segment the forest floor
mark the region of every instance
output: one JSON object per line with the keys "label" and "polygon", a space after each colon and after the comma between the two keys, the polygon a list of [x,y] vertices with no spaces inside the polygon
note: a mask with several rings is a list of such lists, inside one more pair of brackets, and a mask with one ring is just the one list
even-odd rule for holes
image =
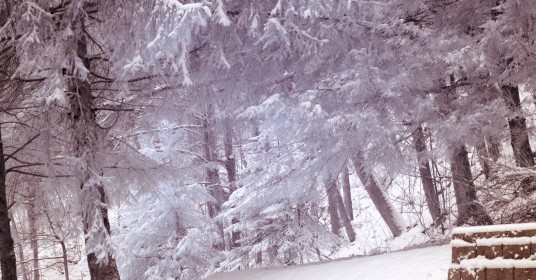
{"label": "forest floor", "polygon": [[443,245],[382,254],[371,256],[357,256],[309,264],[285,267],[259,268],[215,274],[205,279],[208,280],[293,280],[297,279],[320,280],[353,280],[357,279],[378,280],[446,280],[451,256],[451,249],[450,245]]}

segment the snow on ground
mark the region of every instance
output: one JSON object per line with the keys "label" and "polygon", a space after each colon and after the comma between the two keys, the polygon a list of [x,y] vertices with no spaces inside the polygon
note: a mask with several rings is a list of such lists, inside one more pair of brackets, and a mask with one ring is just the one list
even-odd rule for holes
{"label": "snow on ground", "polygon": [[285,267],[263,268],[250,269],[239,271],[220,273],[210,276],[205,280],[293,280],[297,279],[318,280],[353,280],[357,279],[376,280],[446,280],[449,266],[450,265],[451,249],[450,245],[438,246],[390,253],[372,256],[355,257],[302,265]]}
{"label": "snow on ground", "polygon": [[[381,234],[376,234],[368,233],[368,236],[364,235],[365,230],[361,228],[358,232],[356,241],[345,246],[336,252],[328,254],[331,258],[336,259],[346,257],[369,255],[399,251],[406,249],[427,247],[433,245],[440,245],[448,243],[450,241],[449,232],[441,233],[434,229],[429,229],[425,232],[421,227],[415,227],[405,232],[400,236],[395,238],[388,238]],[[369,232],[374,230],[374,228],[368,228]]]}

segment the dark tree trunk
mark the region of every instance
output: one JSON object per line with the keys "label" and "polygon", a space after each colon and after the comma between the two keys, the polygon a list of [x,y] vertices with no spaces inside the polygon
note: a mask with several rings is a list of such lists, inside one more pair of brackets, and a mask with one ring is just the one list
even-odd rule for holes
{"label": "dark tree trunk", "polygon": [[[205,172],[207,187],[210,195],[214,198],[214,202],[209,202],[207,205],[209,218],[214,218],[221,212],[221,208],[224,200],[224,195],[218,169],[214,166],[217,160],[216,145],[216,141],[213,128],[211,126],[209,121],[212,115],[212,108],[210,105],[203,120],[204,154],[207,166],[205,168]],[[214,245],[216,249],[223,250],[225,247],[223,225],[221,222],[216,222],[217,228],[221,240]]]}
{"label": "dark tree trunk", "polygon": [[494,137],[487,137],[486,142],[487,140],[487,151],[489,155],[490,155],[494,162],[496,162],[500,156],[500,142]]}
{"label": "dark tree trunk", "polygon": [[255,264],[259,266],[262,265],[263,256],[262,251],[260,251],[256,253],[255,258]]}
{"label": "dark tree trunk", "polygon": [[233,153],[233,149],[232,128],[229,120],[227,120],[225,131],[224,140],[225,164],[225,166],[227,173],[229,183],[229,187],[231,194],[236,188],[235,182],[236,180],[236,161]]}
{"label": "dark tree trunk", "polygon": [[525,117],[523,117],[521,110],[521,105],[518,87],[510,86],[503,86],[503,89],[506,102],[508,106],[516,115],[508,120],[510,129],[511,139],[511,144],[517,166],[522,167],[531,167],[535,164],[533,155],[531,150]]}
{"label": "dark tree trunk", "polygon": [[65,276],[65,280],[70,280],[68,264],[68,258],[66,246],[65,242],[62,239],[60,242],[60,245],[62,249],[62,253],[63,265]]}
{"label": "dark tree trunk", "polygon": [[[99,263],[98,258],[95,253],[91,253],[87,255],[87,259],[89,267],[90,274],[92,280],[118,280],[120,279],[117,267],[115,260],[112,255],[108,255],[108,263]],[[105,229],[105,234],[108,235],[110,234],[110,226],[107,208],[106,206],[107,201],[103,186],[98,186],[98,191],[100,195],[99,201],[103,204],[99,208]],[[84,228],[84,233],[87,234],[90,230],[95,221],[86,222]],[[86,245],[88,240],[86,237]]]}
{"label": "dark tree trunk", "polygon": [[21,273],[22,275],[22,279],[25,280],[29,280],[29,275],[30,277],[27,267],[27,262],[24,256],[24,249],[21,242],[22,242],[20,237],[18,233],[17,223],[16,223],[11,215],[10,214],[10,219],[15,222],[13,222],[13,236],[15,244],[17,248],[17,258],[19,262],[20,275]]}
{"label": "dark tree trunk", "polygon": [[[236,189],[236,160],[233,153],[232,127],[229,119],[227,119],[226,123],[224,139],[225,160],[224,164],[226,169],[228,179],[229,187],[229,197]],[[239,247],[239,241],[241,237],[240,231],[233,231],[231,235],[231,248]],[[232,224],[237,224],[239,221],[236,217],[231,220]]]}
{"label": "dark tree trunk", "polygon": [[413,142],[415,146],[417,153],[417,159],[419,167],[419,171],[422,184],[430,214],[433,220],[434,226],[438,227],[442,225],[444,221],[441,212],[441,208],[437,191],[433,178],[429,162],[428,157],[425,139],[426,139],[423,132],[422,126],[419,126],[413,135]]}
{"label": "dark tree trunk", "polygon": [[210,125],[209,120],[211,114],[209,112],[204,116],[203,125],[204,133],[203,131],[204,141],[204,154],[206,161],[207,167],[205,167],[206,181],[209,192],[213,197],[215,201],[208,203],[208,213],[210,218],[213,218],[221,212],[221,207],[223,203],[223,192],[219,175],[218,169],[214,166],[217,160],[216,155],[216,142],[214,133],[213,129]]}
{"label": "dark tree trunk", "polygon": [[39,256],[38,238],[38,234],[36,224],[37,220],[35,208],[35,196],[36,198],[35,191],[32,195],[33,199],[31,204],[29,205],[28,210],[29,227],[30,233],[30,243],[32,251],[33,274],[33,280],[40,280]]}
{"label": "dark tree trunk", "polygon": [[351,187],[350,182],[348,165],[346,164],[343,169],[342,174],[342,183],[343,197],[344,205],[348,214],[349,219],[352,220],[354,219],[353,206],[351,192]]}
{"label": "dark tree trunk", "polygon": [[[108,217],[107,202],[104,186],[101,185],[89,184],[96,173],[101,175],[102,171],[96,158],[96,151],[99,147],[99,142],[98,129],[94,107],[94,100],[90,83],[88,80],[83,80],[72,73],[70,74],[75,77],[71,79],[69,87],[70,93],[70,116],[72,124],[74,152],[76,157],[84,161],[84,168],[79,169],[76,176],[79,181],[79,186],[84,196],[84,202],[89,205],[82,212],[83,228],[85,234],[89,233],[95,224],[100,224],[104,225],[103,232],[98,233],[106,236],[110,234],[110,226]],[[109,252],[107,256],[107,262],[99,262],[95,253],[89,253],[87,257],[90,274],[92,280],[115,280],[120,279],[115,259]],[[87,69],[90,69],[90,61],[87,54],[87,38],[83,35],[77,41],[77,55]],[[91,245],[87,242],[90,240],[86,237],[86,247],[91,251]],[[86,31],[83,22],[79,26],[82,31]]]}
{"label": "dark tree trunk", "polygon": [[341,229],[340,220],[337,204],[338,200],[337,201],[336,193],[337,189],[335,184],[329,182],[325,182],[325,186],[328,199],[328,211],[330,218],[331,230],[333,234],[339,235],[340,229]]}
{"label": "dark tree trunk", "polygon": [[490,168],[488,162],[488,158],[489,158],[485,142],[483,141],[478,145],[476,147],[479,163],[482,169],[482,171],[486,179],[490,179]]}
{"label": "dark tree trunk", "polygon": [[[504,86],[502,87],[506,104],[515,115],[515,116],[508,119],[511,139],[511,145],[513,150],[515,161],[517,166],[526,168],[533,167],[535,164],[534,157],[531,149],[527,127],[526,120],[521,111],[521,104],[518,86]],[[522,180],[521,187],[524,193],[529,194],[533,192],[536,188],[534,181],[535,181],[535,177],[529,177]]]}
{"label": "dark tree trunk", "polygon": [[10,219],[12,222],[12,237],[13,237],[16,249],[18,265],[19,270],[18,274],[20,277],[21,275],[23,280],[30,280],[30,274],[27,266],[28,262],[25,258],[24,251],[25,253],[24,248],[22,242],[22,240],[26,240],[26,239],[23,233],[22,238],[19,234],[19,230],[17,226],[17,222],[13,217],[11,213],[10,214]]}
{"label": "dark tree trunk", "polygon": [[353,163],[357,174],[365,188],[370,198],[379,212],[383,220],[385,221],[394,237],[400,236],[404,230],[405,226],[405,222],[389,200],[385,192],[380,187],[373,175],[367,170],[361,153],[358,153],[353,159]]}
{"label": "dark tree trunk", "polygon": [[454,150],[451,163],[451,169],[457,207],[458,209],[458,217],[457,224],[461,225],[467,222],[472,218],[477,225],[489,225],[494,223],[483,206],[477,200],[476,190],[472,180],[472,175],[466,147],[462,145]]}
{"label": "dark tree trunk", "polygon": [[352,227],[351,222],[349,218],[349,214],[344,204],[343,199],[339,191],[335,182],[334,181],[331,188],[335,189],[335,197],[336,199],[339,217],[342,224],[345,229],[345,231],[350,242],[354,242],[356,238],[355,232]]}
{"label": "dark tree trunk", "polygon": [[0,126],[0,204],[0,263],[2,278],[2,280],[16,280],[17,278],[16,260],[14,246],[14,241],[11,234],[11,230],[8,206],[8,200],[6,184],[6,170],[1,130]]}

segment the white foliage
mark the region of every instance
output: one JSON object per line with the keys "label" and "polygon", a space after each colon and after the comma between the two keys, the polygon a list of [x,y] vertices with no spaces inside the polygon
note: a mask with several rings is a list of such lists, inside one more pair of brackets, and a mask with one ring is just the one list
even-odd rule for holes
{"label": "white foliage", "polygon": [[270,58],[281,60],[285,58],[290,55],[291,43],[288,37],[288,33],[285,29],[276,18],[270,18],[266,23],[264,27],[264,32],[257,44],[262,45],[263,50],[268,51]]}
{"label": "white foliage", "polygon": [[[255,260],[262,252],[262,264],[288,265],[316,260],[318,252],[331,252],[340,245],[340,240],[327,229],[322,179],[337,177],[343,165],[358,151],[362,151],[369,171],[383,180],[415,173],[415,151],[409,140],[417,125],[425,124],[431,132],[435,158],[447,158],[451,146],[463,143],[475,146],[489,136],[508,139],[505,119],[515,113],[493,91],[505,84],[534,88],[535,62],[535,1],[507,1],[500,5],[501,14],[492,20],[490,7],[478,1],[456,1],[437,7],[433,2],[280,0],[268,3],[264,1],[197,1],[157,0],[153,1],[96,1],[100,10],[88,17],[86,1],[68,1],[61,17],[51,12],[50,1],[20,1],[0,31],[0,38],[16,52],[17,68],[10,78],[42,82],[33,93],[31,100],[62,112],[69,102],[67,91],[73,78],[93,83],[94,96],[111,109],[111,113],[94,106],[99,127],[106,127],[106,144],[91,146],[99,151],[87,151],[78,158],[68,157],[65,147],[60,145],[55,152],[74,169],[90,173],[79,196],[82,213],[91,223],[87,234],[88,248],[104,263],[110,254],[120,260],[122,273],[129,279],[196,279],[216,269],[229,270],[259,265]],[[206,217],[205,204],[215,200],[201,184],[204,169],[211,168],[224,175],[221,137],[216,137],[215,160],[206,160],[201,147],[205,131],[195,126],[180,126],[193,120],[210,122],[210,131],[220,136],[222,120],[232,120],[232,138],[245,138],[231,148],[244,154],[232,158],[242,161],[236,186],[241,186],[231,194],[229,181],[220,180],[228,199],[221,214],[213,220]],[[112,242],[102,222],[101,187],[114,195],[113,201],[123,201],[121,194],[130,193],[131,204],[122,204],[119,233]],[[219,237],[217,222],[225,226],[225,239],[234,232],[241,232],[240,245],[223,253],[213,248]],[[93,68],[88,69],[76,50],[84,32],[91,35],[86,41]],[[151,187],[144,186],[121,169],[154,177]],[[109,167],[110,178],[105,178],[90,163],[94,154],[98,154],[97,165]],[[165,168],[171,169],[175,180],[168,180],[152,173]],[[140,157],[117,159],[124,147]],[[506,207],[510,212],[524,200],[518,199]],[[405,227],[397,209],[391,208],[401,227]],[[133,123],[143,123],[138,132],[131,132]],[[114,192],[113,185],[118,179],[128,183],[115,186],[121,191]],[[79,25],[81,17],[89,22],[83,31]],[[191,134],[169,132],[187,128]],[[153,165],[134,159],[150,158]],[[132,115],[120,115],[121,110],[130,111],[132,105]],[[257,132],[247,133],[251,125]],[[215,116],[207,116],[208,107]],[[411,195],[412,203],[420,199]],[[152,191],[136,193],[145,188]]]}
{"label": "white foliage", "polygon": [[[139,198],[135,204],[125,205],[119,211],[125,214],[120,221],[123,226],[117,239],[123,245],[124,256],[118,260],[123,263],[123,272],[127,277],[135,279],[197,279],[209,269],[212,259],[216,253],[212,247],[212,239],[210,222],[200,211],[199,205],[205,203],[211,199],[204,188],[197,185],[168,184],[163,182],[156,194],[147,194]],[[145,257],[141,260],[131,254]],[[138,270],[138,265],[144,269]]]}
{"label": "white foliage", "polygon": [[58,104],[59,105],[63,105],[67,104],[66,95],[65,91],[62,89],[56,87],[53,91],[52,94],[46,97],[46,104],[48,105],[54,103]]}
{"label": "white foliage", "polygon": [[231,22],[226,13],[224,9],[223,0],[217,0],[216,6],[215,15],[218,19],[218,23],[224,26],[230,26],[231,24]]}
{"label": "white foliage", "polygon": [[251,18],[251,22],[250,26],[248,30],[248,35],[253,37],[256,38],[260,35],[260,30],[261,26],[260,22],[260,18],[258,14],[254,14]]}

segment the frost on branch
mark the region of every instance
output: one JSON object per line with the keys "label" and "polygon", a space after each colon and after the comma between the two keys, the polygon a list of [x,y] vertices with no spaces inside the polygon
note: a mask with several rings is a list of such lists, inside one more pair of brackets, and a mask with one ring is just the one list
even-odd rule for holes
{"label": "frost on branch", "polygon": [[[125,248],[125,255],[119,257],[118,261],[123,262],[126,279],[198,279],[204,274],[211,270],[213,260],[218,254],[212,246],[214,242],[211,223],[202,213],[200,206],[213,199],[201,185],[185,185],[179,182],[173,183],[162,182],[153,193],[145,194],[138,199],[138,203],[126,204],[121,207],[119,211],[123,214],[120,222],[123,226],[119,229],[120,233],[116,238]],[[131,256],[135,252],[138,257]]]}
{"label": "frost on branch", "polygon": [[291,42],[288,37],[288,33],[278,20],[275,18],[270,18],[264,27],[264,32],[260,39],[258,40],[257,45],[261,45],[264,51],[268,52],[268,57],[272,59],[280,60],[284,59],[290,55],[291,47]]}
{"label": "frost on branch", "polygon": [[229,26],[231,25],[231,21],[230,20],[227,16],[225,9],[224,10],[223,0],[217,0],[216,6],[215,15],[218,20],[218,23],[224,26]]}

